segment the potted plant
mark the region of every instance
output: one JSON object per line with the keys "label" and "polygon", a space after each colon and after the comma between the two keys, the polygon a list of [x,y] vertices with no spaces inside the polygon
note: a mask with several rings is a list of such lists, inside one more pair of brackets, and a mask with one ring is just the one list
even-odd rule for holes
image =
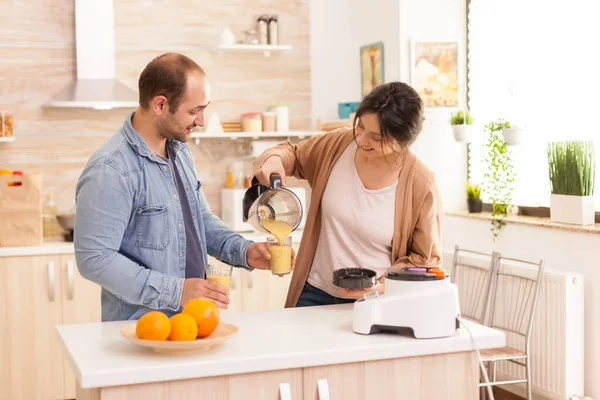
{"label": "potted plant", "polygon": [[467,194],[467,201],[468,209],[469,213],[479,213],[482,211],[482,207],[483,203],[481,199],[481,190],[479,184],[473,184],[467,180],[466,188]]}
{"label": "potted plant", "polygon": [[574,140],[570,141],[553,142],[548,144],[547,151],[551,192],[551,221],[579,225],[590,225],[595,223],[594,202],[595,164],[594,144],[590,141],[583,141]]}
{"label": "potted plant", "polygon": [[450,122],[452,127],[455,140],[458,142],[470,143],[473,139],[474,133],[473,125],[473,120],[468,110],[463,111],[459,110],[451,115]]}
{"label": "potted plant", "polygon": [[502,136],[502,131],[510,126],[509,122],[502,119],[488,123],[485,127],[485,131],[489,134],[485,145],[487,152],[484,160],[488,166],[488,170],[485,174],[484,190],[488,195],[492,203],[492,230],[494,242],[497,237],[500,230],[505,224],[504,219],[507,215],[512,213],[513,205],[511,204],[512,200],[513,184],[515,177],[514,168],[509,150],[505,141]]}
{"label": "potted plant", "polygon": [[508,121],[505,121],[506,125],[502,130],[502,135],[505,142],[507,146],[514,146],[522,144],[524,133],[524,129],[521,127],[515,125],[511,125]]}

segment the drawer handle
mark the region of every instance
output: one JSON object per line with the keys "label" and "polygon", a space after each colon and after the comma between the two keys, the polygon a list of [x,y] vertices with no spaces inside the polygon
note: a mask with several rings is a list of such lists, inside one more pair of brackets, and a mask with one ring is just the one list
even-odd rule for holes
{"label": "drawer handle", "polygon": [[280,389],[280,400],[292,400],[291,388],[289,383],[280,383],[279,387]]}
{"label": "drawer handle", "polygon": [[73,300],[74,298],[74,266],[72,261],[67,261],[67,267],[68,289],[68,300]]}
{"label": "drawer handle", "polygon": [[317,381],[318,395],[319,400],[330,400],[330,396],[329,392],[328,383],[326,379],[322,379]]}
{"label": "drawer handle", "polygon": [[50,302],[54,302],[55,296],[55,265],[53,261],[50,261],[47,266],[48,272],[48,297]]}

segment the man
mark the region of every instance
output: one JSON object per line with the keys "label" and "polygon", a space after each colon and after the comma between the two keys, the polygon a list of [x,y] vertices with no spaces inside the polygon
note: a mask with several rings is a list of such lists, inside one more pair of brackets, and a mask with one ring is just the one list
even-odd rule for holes
{"label": "man", "polygon": [[248,269],[268,269],[270,256],[265,243],[253,243],[232,232],[210,211],[196,174],[194,160],[186,144],[194,127],[204,125],[205,111],[210,101],[210,87],[203,69],[186,56],[171,53],[158,56],[146,66],[139,78],[139,107],[127,117],[122,128],[91,157],[78,182],[76,190],[75,256],[81,276],[102,286],[102,321],[137,319],[150,310],[159,310],[169,315],[176,313],[191,299],[201,297],[210,299],[221,308],[226,308],[229,301],[225,288],[205,280],[205,266],[210,255],[228,264]]}

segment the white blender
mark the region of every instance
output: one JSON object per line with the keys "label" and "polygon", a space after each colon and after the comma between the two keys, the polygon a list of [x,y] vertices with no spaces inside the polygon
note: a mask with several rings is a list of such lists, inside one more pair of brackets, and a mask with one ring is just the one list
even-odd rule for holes
{"label": "white blender", "polygon": [[438,270],[434,273],[419,271],[411,269],[388,272],[385,276],[385,292],[382,296],[373,291],[354,303],[353,331],[360,334],[370,334],[382,331],[393,331],[411,329],[416,339],[438,338],[452,336],[459,327],[458,318],[460,313],[457,288],[450,280],[443,271]]}

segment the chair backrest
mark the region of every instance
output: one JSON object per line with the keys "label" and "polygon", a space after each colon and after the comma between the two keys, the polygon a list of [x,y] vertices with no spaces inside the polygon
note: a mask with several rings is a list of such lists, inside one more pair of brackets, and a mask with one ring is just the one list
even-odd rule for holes
{"label": "chair backrest", "polygon": [[455,247],[451,275],[451,282],[457,286],[458,291],[461,316],[485,325],[487,308],[493,276],[499,255],[496,251],[490,254],[466,249],[461,249],[457,244]]}
{"label": "chair backrest", "polygon": [[490,327],[510,332],[523,337],[528,342],[532,331],[543,274],[545,261],[541,259],[538,263],[518,259],[499,256],[497,259],[490,301]]}

